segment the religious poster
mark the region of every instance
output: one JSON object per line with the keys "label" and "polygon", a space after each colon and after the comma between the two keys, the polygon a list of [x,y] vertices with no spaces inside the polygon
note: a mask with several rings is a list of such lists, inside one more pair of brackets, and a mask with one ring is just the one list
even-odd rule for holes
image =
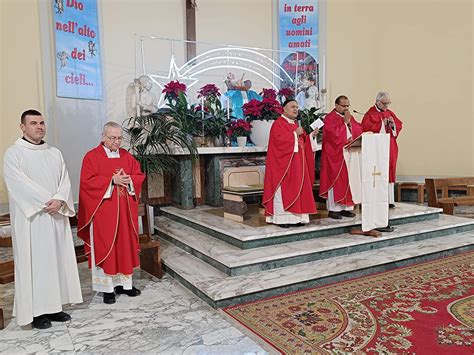
{"label": "religious poster", "polygon": [[54,13],[54,21],[56,70],[57,96],[68,98],[102,100],[101,54],[99,40],[99,31],[97,11],[97,0],[51,0]]}
{"label": "religious poster", "polygon": [[318,98],[320,80],[319,75],[319,54],[318,47],[319,37],[318,0],[279,0],[279,49],[283,52],[280,52],[280,64],[285,70],[294,80],[292,86],[296,88],[296,98],[301,106],[306,108],[315,107],[319,107]]}

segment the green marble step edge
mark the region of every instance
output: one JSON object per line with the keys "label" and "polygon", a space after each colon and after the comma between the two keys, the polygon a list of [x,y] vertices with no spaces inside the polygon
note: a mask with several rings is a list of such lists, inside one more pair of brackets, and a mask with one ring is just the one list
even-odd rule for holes
{"label": "green marble step edge", "polygon": [[[299,232],[288,235],[275,236],[271,238],[265,238],[246,241],[242,241],[233,237],[230,235],[213,229],[169,212],[162,210],[161,215],[216,238],[242,249],[247,249],[285,243],[295,241],[305,240],[314,238],[330,236],[339,234],[348,233],[350,229],[360,225],[361,224],[356,224],[340,227],[329,228],[320,230],[305,232]],[[402,217],[390,220],[390,225],[397,225],[439,218],[439,212],[435,212],[433,213],[425,214],[416,216]]]}
{"label": "green marble step edge", "polygon": [[407,266],[440,258],[455,255],[474,250],[474,244],[469,246],[457,247],[450,249],[427,254],[395,261],[391,261],[381,264],[373,266],[339,274],[317,278],[261,291],[220,300],[214,300],[196,287],[171,268],[165,264],[165,271],[177,280],[187,288],[214,308],[222,308],[276,296],[313,287],[322,286],[352,279]]}
{"label": "green marble step edge", "polygon": [[317,251],[301,255],[266,261],[235,267],[230,267],[197,250],[186,244],[161,231],[156,230],[156,234],[168,242],[173,244],[217,269],[222,272],[230,276],[239,276],[251,273],[289,266],[346,255],[392,246],[455,234],[474,230],[474,223],[469,225],[449,227],[441,229],[435,229],[421,233],[408,235],[403,237],[388,239],[374,239],[373,242],[349,246],[339,247],[331,250]]}

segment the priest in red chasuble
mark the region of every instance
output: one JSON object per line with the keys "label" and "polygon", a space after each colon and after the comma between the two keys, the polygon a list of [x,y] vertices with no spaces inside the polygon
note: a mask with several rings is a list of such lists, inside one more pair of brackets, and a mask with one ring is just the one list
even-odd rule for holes
{"label": "priest in red chasuble", "polygon": [[87,153],[83,160],[80,181],[78,224],[78,236],[84,240],[86,252],[89,258],[89,266],[92,270],[93,290],[104,293],[103,297],[104,303],[111,304],[115,302],[115,294],[126,294],[131,297],[140,295],[140,291],[132,286],[132,278],[133,270],[139,266],[138,206],[141,187],[145,177],[141,171],[139,164],[130,153],[120,147],[122,140],[122,129],[120,125],[114,122],[108,122],[104,127],[101,144]]}
{"label": "priest in red chasuble", "polygon": [[349,112],[350,102],[346,96],[339,96],[335,101],[335,108],[325,117],[324,122],[321,160],[320,183],[320,196],[327,200],[328,217],[335,219],[342,219],[342,217],[353,217],[356,215],[352,211],[354,207],[349,182],[348,172],[344,156],[344,146],[361,135],[363,131],[362,127]]}
{"label": "priest in red chasuble", "polygon": [[287,100],[283,105],[283,114],[273,124],[270,132],[266,164],[263,200],[262,204],[265,208],[266,222],[275,224],[284,228],[292,226],[301,226],[309,222],[309,215],[317,212],[313,195],[313,186],[315,175],[314,151],[316,150],[316,130],[309,135],[298,124],[296,120],[298,115],[298,104],[296,100]]}
{"label": "priest in red chasuble", "polygon": [[375,105],[370,108],[363,117],[362,124],[364,131],[370,131],[376,133],[386,133],[390,135],[389,173],[389,204],[390,208],[395,208],[394,189],[394,185],[396,177],[396,167],[398,156],[398,148],[397,139],[402,127],[402,121],[400,121],[393,111],[389,110],[388,108],[391,103],[389,92],[379,92],[376,97]]}

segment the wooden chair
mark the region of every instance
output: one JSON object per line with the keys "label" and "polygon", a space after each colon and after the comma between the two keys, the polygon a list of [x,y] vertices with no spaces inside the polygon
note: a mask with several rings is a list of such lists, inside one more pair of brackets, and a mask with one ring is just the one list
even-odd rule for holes
{"label": "wooden chair", "polygon": [[143,233],[139,235],[140,241],[140,259],[141,269],[161,279],[164,273],[161,261],[161,253],[160,242],[152,238],[150,230],[149,219],[148,205],[144,204],[140,204],[138,208],[138,214],[141,218],[142,222]]}
{"label": "wooden chair", "polygon": [[403,200],[401,198],[402,194],[402,190],[416,190],[418,195],[417,198],[417,202],[420,203],[424,203],[425,187],[425,183],[409,182],[399,182],[397,186],[397,201],[400,202]]}
{"label": "wooden chair", "polygon": [[[433,207],[438,207],[443,208],[443,213],[452,215],[454,212],[454,206],[467,205],[474,205],[474,177],[463,177],[459,178],[429,178],[425,179],[426,189],[428,197],[428,206]],[[466,191],[466,196],[449,196],[449,191]],[[441,197],[438,196],[438,191],[441,191]]]}

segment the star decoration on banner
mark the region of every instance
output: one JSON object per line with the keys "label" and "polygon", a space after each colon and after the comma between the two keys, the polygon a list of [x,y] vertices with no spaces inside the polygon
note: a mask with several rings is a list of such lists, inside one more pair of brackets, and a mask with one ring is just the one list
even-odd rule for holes
{"label": "star decoration on banner", "polygon": [[167,76],[165,76],[154,74],[149,74],[150,79],[160,88],[160,98],[158,103],[158,107],[164,106],[164,97],[165,95],[161,92],[164,88],[167,83],[171,81],[178,81],[185,84],[187,88],[192,87],[200,79],[191,77],[185,75],[181,75],[180,70],[176,64],[174,55],[171,56],[169,71]]}

